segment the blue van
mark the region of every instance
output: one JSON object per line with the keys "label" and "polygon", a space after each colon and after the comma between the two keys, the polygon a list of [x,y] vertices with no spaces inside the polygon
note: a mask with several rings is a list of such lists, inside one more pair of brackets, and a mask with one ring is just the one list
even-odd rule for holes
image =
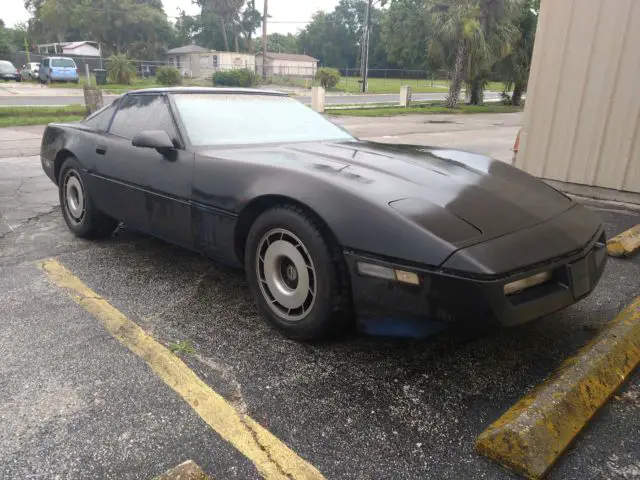
{"label": "blue van", "polygon": [[73,59],[66,57],[47,57],[41,61],[38,73],[38,78],[41,83],[46,83],[58,81],[62,81],[78,83],[79,81],[79,71]]}

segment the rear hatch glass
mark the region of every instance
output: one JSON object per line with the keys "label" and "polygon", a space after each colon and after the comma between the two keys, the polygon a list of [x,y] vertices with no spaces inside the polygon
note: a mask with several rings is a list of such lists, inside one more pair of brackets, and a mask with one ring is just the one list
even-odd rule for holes
{"label": "rear hatch glass", "polygon": [[71,59],[53,59],[52,62],[52,67],[71,68],[76,68],[76,66],[73,60]]}

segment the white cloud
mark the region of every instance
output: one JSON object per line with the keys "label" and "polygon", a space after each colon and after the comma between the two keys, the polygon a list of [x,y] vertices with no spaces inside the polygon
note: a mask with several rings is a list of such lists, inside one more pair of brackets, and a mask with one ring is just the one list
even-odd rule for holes
{"label": "white cloud", "polygon": [[23,0],[2,0],[2,7],[0,10],[0,19],[2,19],[7,27],[13,27],[17,23],[25,21],[29,18],[29,14],[24,7],[24,3]]}

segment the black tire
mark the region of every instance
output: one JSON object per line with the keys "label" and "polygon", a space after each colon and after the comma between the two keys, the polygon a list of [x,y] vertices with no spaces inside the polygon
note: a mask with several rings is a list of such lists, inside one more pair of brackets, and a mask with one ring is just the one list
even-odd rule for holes
{"label": "black tire", "polygon": [[[245,265],[248,281],[260,312],[267,321],[284,335],[292,339],[306,341],[319,340],[340,330],[348,324],[348,316],[350,309],[350,289],[348,275],[342,254],[331,234],[315,216],[296,206],[290,205],[280,205],[265,212],[257,218],[250,229],[245,248]],[[264,261],[258,259],[266,257],[272,242],[265,239],[273,235],[281,235],[279,239],[294,246],[307,264],[307,269],[299,268],[295,272],[307,271],[309,288],[305,302],[298,308],[291,309],[286,315],[281,304],[277,301],[266,281],[260,279],[265,276]],[[272,270],[279,270],[283,282],[286,275],[282,259],[278,268]],[[303,274],[296,273],[294,289],[298,290],[298,281],[302,282]],[[313,289],[313,298],[308,297]],[[299,318],[292,319],[295,314]],[[306,291],[300,286],[300,291]]]}
{"label": "black tire", "polygon": [[[74,156],[68,156],[62,165],[58,181],[60,203],[64,219],[72,233],[77,237],[86,238],[97,238],[110,236],[118,225],[117,221],[101,212],[96,208],[86,187],[80,164]],[[70,193],[75,189],[76,194],[73,206],[70,196],[75,197]]]}

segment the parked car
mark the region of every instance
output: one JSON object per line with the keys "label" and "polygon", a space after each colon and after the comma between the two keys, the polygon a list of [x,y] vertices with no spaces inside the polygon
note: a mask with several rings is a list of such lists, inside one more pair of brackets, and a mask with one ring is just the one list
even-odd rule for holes
{"label": "parked car", "polygon": [[23,66],[20,72],[22,80],[34,80],[38,79],[38,72],[40,64],[36,62],[30,62]]}
{"label": "parked car", "polygon": [[0,79],[6,81],[13,80],[19,82],[21,81],[21,76],[19,72],[16,68],[11,62],[7,61],[0,61]]}
{"label": "parked car", "polygon": [[73,59],[66,57],[47,57],[42,60],[39,70],[38,77],[41,83],[47,83],[59,81],[79,83],[79,71]]}
{"label": "parked car", "polygon": [[266,320],[290,338],[306,340],[319,338],[357,318],[359,327],[373,333],[420,335],[424,325],[462,323],[513,326],[566,307],[588,295],[598,283],[606,263],[605,232],[598,216],[536,178],[502,162],[479,155],[453,150],[360,141],[296,100],[280,93],[258,90],[173,87],[132,91],[79,123],[48,125],[42,139],[41,160],[44,171],[58,187],[63,216],[70,230],[79,237],[109,236],[119,222],[230,264],[243,267],[260,312]]}

